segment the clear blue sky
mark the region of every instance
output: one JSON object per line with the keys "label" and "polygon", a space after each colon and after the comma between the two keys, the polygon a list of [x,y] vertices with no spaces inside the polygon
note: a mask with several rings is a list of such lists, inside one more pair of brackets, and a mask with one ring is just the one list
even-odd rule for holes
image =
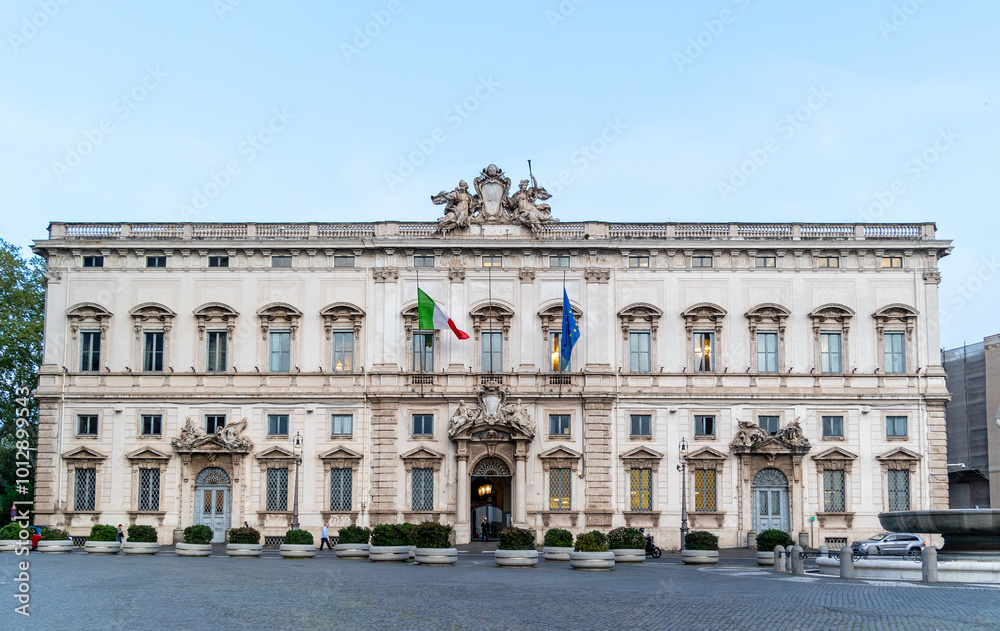
{"label": "clear blue sky", "polygon": [[[0,237],[23,247],[44,236],[48,221],[184,221],[433,220],[440,214],[428,198],[496,162],[516,181],[527,175],[526,159],[551,193],[554,217],[572,220],[702,221],[937,221],[940,237],[954,239],[955,251],[942,262],[943,345],[950,347],[1000,331],[996,206],[1000,3],[984,0],[915,0],[635,2],[588,0],[485,2],[265,2],[261,0],[180,0],[168,3],[66,0],[7,0],[0,12]],[[222,184],[215,198],[196,205],[198,192],[216,193],[212,176]],[[760,165],[746,164],[747,178],[732,172],[755,155]]]}

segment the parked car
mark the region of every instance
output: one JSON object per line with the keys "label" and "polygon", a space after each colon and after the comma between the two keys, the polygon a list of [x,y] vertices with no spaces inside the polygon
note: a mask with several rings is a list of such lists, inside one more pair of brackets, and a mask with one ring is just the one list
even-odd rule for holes
{"label": "parked car", "polygon": [[928,544],[920,536],[910,533],[890,533],[886,532],[872,536],[865,540],[853,542],[851,546],[853,552],[857,554],[872,555],[912,555],[920,554],[922,550]]}

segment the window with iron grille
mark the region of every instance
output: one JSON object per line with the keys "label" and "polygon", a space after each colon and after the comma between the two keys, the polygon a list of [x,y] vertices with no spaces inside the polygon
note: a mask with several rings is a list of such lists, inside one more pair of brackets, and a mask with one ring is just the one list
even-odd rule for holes
{"label": "window with iron grille", "polygon": [[354,335],[353,331],[336,331],[332,333],[333,353],[333,368],[335,372],[353,372],[353,366]]}
{"label": "window with iron grille", "polygon": [[695,511],[717,511],[716,475],[716,471],[712,469],[695,469]]}
{"label": "window with iron grille", "polygon": [[695,436],[714,436],[716,432],[715,427],[715,416],[711,415],[695,415]]}
{"label": "window with iron grille", "polygon": [[227,331],[209,331],[207,343],[206,372],[225,372],[227,368],[227,347],[228,335]]}
{"label": "window with iron grille", "polygon": [[225,425],[226,419],[225,415],[206,415],[206,433],[210,435],[217,434]]}
{"label": "window with iron grille", "polygon": [[162,415],[142,415],[142,435],[161,435],[162,431]]}
{"label": "window with iron grille", "polygon": [[629,332],[629,371],[635,373],[649,373],[651,370],[650,351],[651,347],[651,337],[650,332]]}
{"label": "window with iron grille", "polygon": [[550,416],[550,435],[554,435],[569,436],[571,432],[571,415],[554,414]]}
{"label": "window with iron grille", "polygon": [[271,511],[286,511],[288,503],[288,468],[267,468],[266,495],[266,510]]}
{"label": "window with iron grille", "polygon": [[138,506],[138,511],[159,511],[160,499],[160,469],[139,469],[139,483]]}
{"label": "window with iron grille", "polygon": [[903,470],[890,470],[887,477],[888,491],[888,507],[889,511],[906,511],[910,510],[910,488],[909,471]]}
{"label": "window with iron grille", "polygon": [[333,414],[332,417],[331,435],[351,435],[353,430],[353,415],[349,414]]}
{"label": "window with iron grille", "polygon": [[758,423],[759,427],[771,435],[776,435],[780,428],[780,416],[758,416]]}
{"label": "window with iron grille", "polygon": [[433,435],[433,415],[423,414],[415,414],[413,417],[413,435]]}
{"label": "window with iron grille", "polygon": [[417,511],[429,511],[433,510],[433,469],[429,468],[416,468],[412,470],[412,510]]}
{"label": "window with iron grille", "polygon": [[143,371],[150,372],[163,372],[163,355],[164,335],[164,331],[146,331],[144,334],[144,346]]}
{"label": "window with iron grille", "polygon": [[651,415],[630,415],[630,436],[651,436]]}
{"label": "window with iron grille", "polygon": [[822,416],[822,431],[824,437],[844,437],[843,416]]}
{"label": "window with iron grille", "polygon": [[846,508],[845,493],[845,471],[841,470],[824,470],[823,474],[824,496],[824,512],[845,512]]}
{"label": "window with iron grille", "polygon": [[886,373],[893,374],[902,374],[906,372],[905,349],[905,334],[902,332],[887,332],[883,334],[884,356],[884,369]]}
{"label": "window with iron grille", "polygon": [[761,373],[778,373],[778,336],[777,332],[757,332],[757,371]]}
{"label": "window with iron grille", "polygon": [[81,339],[81,366],[80,370],[83,372],[100,372],[101,331],[84,331],[80,333]]}
{"label": "window with iron grille", "polygon": [[96,485],[96,469],[92,468],[76,468],[75,473],[74,500],[74,510],[79,511],[91,511],[95,510]]}
{"label": "window with iron grille", "polygon": [[98,435],[98,415],[78,415],[78,434],[83,435]]}
{"label": "window with iron grille", "polygon": [[289,432],[288,429],[288,423],[289,419],[288,415],[268,415],[268,434],[271,435],[287,436]]}
{"label": "window with iron grille", "polygon": [[630,469],[630,488],[631,494],[630,511],[652,511],[651,496],[652,469]]}
{"label": "window with iron grille", "polygon": [[565,468],[555,468],[550,470],[550,510],[555,511],[569,511],[571,508],[571,469]]}
{"label": "window with iron grille", "polygon": [[906,437],[908,433],[907,426],[907,416],[886,416],[886,434],[890,437]]}
{"label": "window with iron grille", "polygon": [[331,471],[331,483],[330,510],[335,511],[347,511],[351,510],[352,504],[352,469],[348,468],[333,468]]}

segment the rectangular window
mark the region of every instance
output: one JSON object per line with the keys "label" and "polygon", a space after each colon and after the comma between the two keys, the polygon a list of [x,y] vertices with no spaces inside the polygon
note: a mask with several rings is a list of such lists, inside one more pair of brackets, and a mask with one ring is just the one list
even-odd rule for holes
{"label": "rectangular window", "polygon": [[841,333],[821,332],[820,337],[821,371],[823,373],[833,374],[842,373]]}
{"label": "rectangular window", "polygon": [[651,337],[650,332],[642,331],[638,332],[629,332],[629,366],[630,372],[637,373],[649,373],[651,369],[650,351]]}
{"label": "rectangular window", "polygon": [[491,267],[495,268],[502,267],[502,256],[496,255],[484,255],[482,258],[482,267],[486,268]]}
{"label": "rectangular window", "polygon": [[823,475],[824,497],[824,512],[846,512],[845,491],[845,470],[824,470]]}
{"label": "rectangular window", "polygon": [[714,355],[714,332],[696,332],[693,333],[694,353],[694,367],[695,372],[714,372],[715,368]]}
{"label": "rectangular window", "polygon": [[572,358],[568,361],[564,361],[560,354],[561,336],[561,331],[549,331],[550,345],[551,369],[555,372],[566,372],[570,370]]}
{"label": "rectangular window", "polygon": [[630,436],[651,436],[651,415],[630,415]]}
{"label": "rectangular window", "polygon": [[157,436],[162,434],[162,415],[142,415],[141,419],[142,425],[142,435]]}
{"label": "rectangular window", "polygon": [[267,468],[266,493],[266,511],[287,511],[288,501],[288,468]]}
{"label": "rectangular window", "polygon": [[715,425],[715,416],[711,415],[695,415],[695,436],[715,436],[716,432]]}
{"label": "rectangular window", "polygon": [[416,468],[412,470],[412,510],[417,511],[429,511],[433,510],[433,469],[429,468]]}
{"label": "rectangular window", "polygon": [[78,429],[77,433],[80,435],[98,435],[98,415],[78,415]]}
{"label": "rectangular window", "polygon": [[159,511],[160,499],[160,469],[146,469],[140,468],[139,474],[138,511]]}
{"label": "rectangular window", "polygon": [[908,435],[907,422],[907,416],[886,416],[886,434],[890,437],[905,437]]}
{"label": "rectangular window", "polygon": [[432,372],[434,369],[434,360],[433,345],[434,335],[431,331],[427,333],[413,333],[413,370],[416,372]]}
{"label": "rectangular window", "polygon": [[289,415],[268,415],[268,435],[287,436],[289,433],[288,427],[289,423]]}
{"label": "rectangular window", "polygon": [[225,268],[229,267],[229,256],[208,256],[208,267],[213,268]]}
{"label": "rectangular window", "polygon": [[85,268],[102,268],[104,260],[102,256],[82,256],[82,266]]}
{"label": "rectangular window", "polygon": [[333,355],[333,366],[335,372],[353,372],[353,366],[354,336],[354,331],[336,331],[332,333]]}
{"label": "rectangular window", "polygon": [[80,333],[81,339],[81,366],[80,370],[83,372],[100,372],[101,331],[84,331]]}
{"label": "rectangular window", "polygon": [[330,510],[335,511],[350,511],[352,508],[352,469],[348,468],[333,468],[331,471],[331,483]]}
{"label": "rectangular window", "polygon": [[269,351],[269,368],[270,372],[290,372],[290,353],[291,331],[272,331],[269,335],[270,346]]}
{"label": "rectangular window", "polygon": [[206,421],[206,433],[210,435],[216,434],[225,426],[226,420],[226,415],[206,415],[205,419]]}
{"label": "rectangular window", "polygon": [[822,427],[823,437],[844,437],[843,416],[822,416]]}
{"label": "rectangular window", "polygon": [[817,266],[821,268],[839,268],[839,257],[835,256],[820,256],[817,260]]}
{"label": "rectangular window", "polygon": [[771,435],[776,435],[780,428],[780,416],[769,416],[758,416],[758,423],[759,427]]}
{"label": "rectangular window", "polygon": [[288,268],[292,267],[292,257],[289,255],[273,255],[271,258],[271,268]]}
{"label": "rectangular window", "polygon": [[550,479],[550,501],[549,510],[556,511],[567,511],[571,510],[571,469],[565,468],[554,468],[549,471]]}
{"label": "rectangular window", "polygon": [[334,255],[334,268],[351,268],[355,267],[355,257],[352,255]]}
{"label": "rectangular window", "polygon": [[755,256],[755,267],[760,268],[776,268],[776,256],[766,256]]}
{"label": "rectangular window", "polygon": [[710,256],[692,256],[692,268],[709,268],[713,267],[713,258]]}
{"label": "rectangular window", "polygon": [[421,268],[433,268],[435,265],[435,257],[432,255],[414,255],[413,260],[413,266]]}
{"label": "rectangular window", "polygon": [[905,348],[905,333],[901,332],[887,332],[883,334],[884,354],[884,368],[886,373],[893,374],[904,374],[906,371]]}
{"label": "rectangular window", "polygon": [[881,260],[881,268],[902,268],[903,264],[903,258],[900,256],[883,256]]}
{"label": "rectangular window", "polygon": [[75,473],[74,504],[74,510],[79,511],[95,511],[96,486],[96,469],[92,468],[76,468]]}
{"label": "rectangular window", "polygon": [[145,331],[144,337],[143,372],[163,372],[163,355],[164,331]]}
{"label": "rectangular window", "polygon": [[645,255],[637,255],[635,256],[630,256],[629,261],[629,268],[650,268],[650,263],[649,256]]}
{"label": "rectangular window", "polygon": [[413,435],[433,435],[433,415],[427,414],[415,414],[413,417]]}
{"label": "rectangular window", "polygon": [[555,435],[568,436],[571,432],[571,415],[550,415],[550,428],[549,435]]}
{"label": "rectangular window", "polygon": [[146,268],[166,268],[166,256],[146,256]]}
{"label": "rectangular window", "polygon": [[695,511],[717,511],[716,475],[716,471],[711,469],[695,469]]}
{"label": "rectangular window", "polygon": [[652,469],[630,469],[630,493],[631,497],[630,506],[631,511],[652,511],[651,493],[652,473]]}
{"label": "rectangular window", "polygon": [[334,414],[332,417],[332,424],[331,435],[352,435],[353,429],[353,415],[349,414]]}
{"label": "rectangular window", "polygon": [[910,511],[910,486],[909,471],[905,470],[889,470],[887,478],[889,511]]}
{"label": "rectangular window", "polygon": [[227,331],[209,331],[207,343],[206,368],[206,372],[226,372],[227,368],[227,349],[228,335]]}
{"label": "rectangular window", "polygon": [[488,372],[503,371],[503,366],[502,358],[503,354],[503,336],[501,331],[481,331],[481,371]]}
{"label": "rectangular window", "polygon": [[550,268],[570,268],[570,255],[551,255],[549,258]]}
{"label": "rectangular window", "polygon": [[777,332],[758,332],[756,340],[757,344],[757,370],[761,373],[778,373],[778,336]]}

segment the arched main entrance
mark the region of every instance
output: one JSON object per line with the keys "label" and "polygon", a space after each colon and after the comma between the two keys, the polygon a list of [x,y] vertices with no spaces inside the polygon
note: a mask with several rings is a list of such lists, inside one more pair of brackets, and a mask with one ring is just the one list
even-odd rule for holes
{"label": "arched main entrance", "polygon": [[786,476],[776,468],[766,468],[759,471],[753,479],[754,515],[754,529],[758,532],[769,529],[776,529],[788,532],[790,528],[789,517],[788,484]]}
{"label": "arched main entrance", "polygon": [[230,526],[230,513],[231,507],[230,494],[231,484],[229,475],[222,469],[217,467],[207,467],[198,474],[195,481],[195,494],[194,523],[209,526],[214,532],[213,542],[223,542],[225,538],[225,532]]}
{"label": "arched main entrance", "polygon": [[473,468],[470,485],[471,525],[471,537],[475,540],[481,536],[483,520],[487,521],[489,539],[496,539],[500,530],[511,525],[512,494],[510,466],[502,459],[495,456],[488,456],[481,459]]}

